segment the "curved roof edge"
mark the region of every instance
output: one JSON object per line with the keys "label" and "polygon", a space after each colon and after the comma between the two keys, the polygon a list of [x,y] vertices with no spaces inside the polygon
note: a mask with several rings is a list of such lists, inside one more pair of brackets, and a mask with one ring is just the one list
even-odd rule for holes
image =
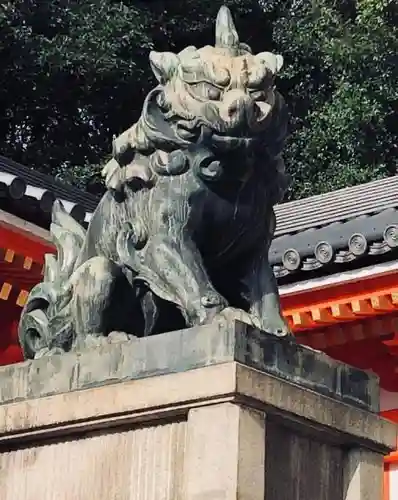
{"label": "curved roof edge", "polygon": [[312,229],[320,227],[336,222],[341,222],[364,215],[368,215],[398,206],[398,176],[393,176],[355,186],[280,204],[275,207],[275,211],[277,222],[275,236],[290,234],[307,229]]}

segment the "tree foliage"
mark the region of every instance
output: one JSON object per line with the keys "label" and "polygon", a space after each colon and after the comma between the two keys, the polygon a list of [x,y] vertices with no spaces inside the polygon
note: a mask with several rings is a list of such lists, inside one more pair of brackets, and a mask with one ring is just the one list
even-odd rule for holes
{"label": "tree foliage", "polygon": [[273,27],[273,40],[276,48],[286,56],[286,67],[281,84],[282,90],[288,97],[292,118],[292,131],[286,157],[293,180],[289,197],[302,197],[365,182],[395,173],[397,168],[397,121],[396,116],[398,97],[397,83],[398,23],[398,11],[396,2],[391,0],[318,0],[311,2],[305,0],[277,1],[274,5],[266,4],[275,20]]}
{"label": "tree foliage", "polygon": [[148,62],[148,50],[179,50],[190,44],[199,46],[213,42],[214,19],[220,4],[227,3],[232,8],[242,39],[251,44],[256,51],[270,48],[284,54],[286,64],[279,85],[288,102],[292,117],[292,130],[285,157],[293,182],[288,198],[300,197],[366,181],[393,173],[397,166],[396,118],[397,88],[397,9],[395,0],[234,0],[225,3],[221,0],[150,0],[86,0],[11,0],[0,5],[0,57],[2,68],[0,87],[0,152],[22,163],[89,189],[100,165],[109,153],[112,134],[120,132],[138,118],[144,96],[154,84]]}
{"label": "tree foliage", "polygon": [[13,0],[2,6],[0,54],[3,65],[0,100],[4,108],[1,118],[1,147],[3,154],[48,173],[63,174],[77,182],[85,178],[91,166],[97,164],[105,152],[109,151],[111,136],[115,129],[128,124],[131,119],[129,111],[135,99],[139,99],[143,96],[150,76],[146,61],[148,51],[152,48],[152,40],[148,34],[150,21],[145,10],[135,5],[128,7],[121,3],[102,0],[91,2],[57,0],[47,1]]}

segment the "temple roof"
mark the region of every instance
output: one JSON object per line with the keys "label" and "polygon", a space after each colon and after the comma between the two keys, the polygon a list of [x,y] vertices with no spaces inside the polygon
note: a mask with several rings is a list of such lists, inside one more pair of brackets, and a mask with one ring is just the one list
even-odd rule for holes
{"label": "temple roof", "polygon": [[275,237],[270,250],[270,260],[277,278],[304,279],[309,278],[308,272],[326,274],[332,273],[348,264],[352,267],[365,265],[370,259],[387,260],[396,259],[398,250],[398,175],[304,199],[281,204],[275,207],[277,223]]}
{"label": "temple roof", "polygon": [[[350,187],[300,200],[280,204],[275,207],[277,222],[275,237],[270,249],[270,262],[280,283],[300,281],[316,276],[340,272],[346,268],[361,267],[375,262],[396,259],[398,255],[398,175],[353,187]],[[51,177],[32,170],[13,161],[0,156],[0,196],[0,208],[48,229],[52,205],[55,199],[60,199],[67,210],[80,222],[88,222],[99,200],[97,197],[55,180]]]}
{"label": "temple roof", "polygon": [[60,199],[69,213],[80,222],[88,221],[91,213],[95,210],[98,203],[98,198],[75,187],[68,185],[56,180],[52,177],[33,170],[0,155],[0,207],[8,212],[22,217],[27,216],[31,221],[42,227],[48,227],[50,221],[52,206],[56,198]]}

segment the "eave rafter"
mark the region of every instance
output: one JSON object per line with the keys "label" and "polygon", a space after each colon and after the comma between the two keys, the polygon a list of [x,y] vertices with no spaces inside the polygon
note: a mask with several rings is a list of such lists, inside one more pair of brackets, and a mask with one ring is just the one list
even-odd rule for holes
{"label": "eave rafter", "polygon": [[379,339],[383,345],[388,346],[388,343],[398,329],[398,311],[394,313],[379,317],[374,317],[358,321],[354,321],[348,324],[338,323],[327,327],[314,329],[297,333],[296,337],[299,342],[308,345],[313,348],[323,350],[334,347],[366,340],[375,339]]}
{"label": "eave rafter", "polygon": [[379,276],[371,277],[317,289],[308,289],[300,293],[282,294],[282,309],[289,324],[298,341],[313,348],[321,350],[333,358],[360,368],[373,371],[380,377],[381,387],[391,391],[398,391],[398,274],[394,271]]}
{"label": "eave rafter", "polygon": [[5,301],[10,301],[14,303],[19,307],[23,307],[25,303],[31,288],[40,281],[42,274],[43,264],[39,262],[34,261],[32,257],[18,254],[11,248],[0,249],[0,300]]}
{"label": "eave rafter", "polygon": [[291,309],[284,309],[284,315],[288,322],[293,332],[298,333],[305,330],[305,331],[317,329],[328,326],[355,321],[365,318],[373,317],[398,312],[398,286],[393,289],[377,291],[371,293],[358,295],[348,296],[344,298],[333,302],[329,301]]}
{"label": "eave rafter", "polygon": [[6,301],[13,304],[18,307],[23,307],[27,299],[29,292],[34,285],[41,281],[44,261],[44,254],[54,252],[54,248],[49,239],[48,232],[44,230],[8,214],[0,210],[0,301]]}
{"label": "eave rafter", "polygon": [[376,317],[365,318],[359,321],[354,321],[301,332],[296,335],[298,342],[323,351],[333,358],[365,370],[371,370],[380,377],[381,387],[391,391],[398,391],[398,310],[397,312]]}

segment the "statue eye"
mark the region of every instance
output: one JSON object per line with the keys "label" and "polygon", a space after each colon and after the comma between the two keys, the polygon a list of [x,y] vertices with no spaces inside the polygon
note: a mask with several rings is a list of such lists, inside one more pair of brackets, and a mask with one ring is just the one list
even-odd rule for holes
{"label": "statue eye", "polygon": [[219,69],[219,70],[216,76],[216,81],[219,85],[224,86],[225,86],[229,85],[231,78],[229,71],[225,69]]}
{"label": "statue eye", "polygon": [[191,87],[192,90],[197,97],[208,100],[219,100],[221,95],[221,90],[215,86],[209,83],[205,82],[201,82],[196,84],[192,84]]}
{"label": "statue eye", "polygon": [[217,88],[215,87],[209,86],[207,91],[208,97],[211,100],[219,100],[221,95],[221,91]]}

